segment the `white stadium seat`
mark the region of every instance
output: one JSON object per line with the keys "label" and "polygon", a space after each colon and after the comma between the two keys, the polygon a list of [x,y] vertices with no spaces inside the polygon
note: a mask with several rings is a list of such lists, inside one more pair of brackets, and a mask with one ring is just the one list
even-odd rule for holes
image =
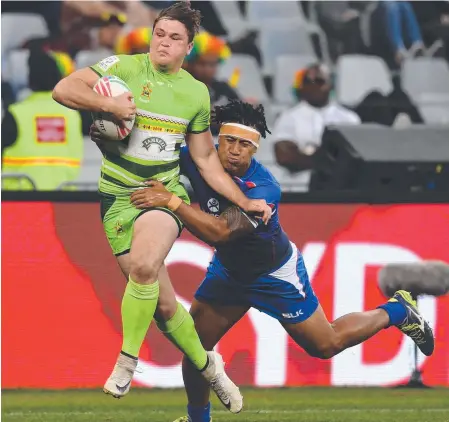
{"label": "white stadium seat", "polygon": [[75,58],[76,65],[77,69],[79,69],[93,65],[105,58],[113,55],[113,51],[106,49],[100,49],[96,50],[83,50],[78,53]]}
{"label": "white stadium seat", "polygon": [[267,19],[279,18],[294,19],[299,23],[306,23],[307,21],[300,6],[299,6],[298,2],[292,1],[249,1],[247,4],[247,19],[253,24],[257,24]]}
{"label": "white stadium seat", "polygon": [[260,39],[260,45],[263,61],[263,74],[268,75],[272,75],[275,70],[275,63],[278,56],[285,55],[300,55],[315,56],[314,50],[311,42],[309,30],[304,26],[287,26],[273,25],[269,22],[261,28]]}
{"label": "white stadium seat", "polygon": [[337,77],[336,88],[337,99],[341,103],[347,106],[356,106],[369,93],[376,90],[385,95],[387,95],[392,91],[393,87],[389,71],[384,61],[380,57],[357,55],[342,55],[338,60],[336,68]]}
{"label": "white stadium seat", "polygon": [[48,36],[49,32],[45,21],[43,17],[37,14],[21,13],[3,13],[1,16],[1,44],[2,56],[9,51],[16,48],[20,48],[25,41],[34,38],[39,38]]}
{"label": "white stadium seat", "polygon": [[29,50],[14,50],[9,53],[7,60],[7,68],[8,80],[10,83],[14,90],[20,90],[28,85],[29,75],[28,59],[29,57]]}
{"label": "white stadium seat", "polygon": [[244,99],[247,98],[252,98],[263,103],[268,102],[269,98],[256,60],[252,56],[238,54],[234,54],[220,66],[217,77],[218,80],[228,81],[235,70],[238,69],[240,73],[239,83],[236,88],[237,93]]}
{"label": "white stadium seat", "polygon": [[437,103],[439,97],[449,98],[449,67],[447,63],[444,59],[434,58],[417,58],[412,60],[406,60],[401,71],[402,85],[404,89],[416,103],[426,103],[433,102],[432,98],[437,99]]}

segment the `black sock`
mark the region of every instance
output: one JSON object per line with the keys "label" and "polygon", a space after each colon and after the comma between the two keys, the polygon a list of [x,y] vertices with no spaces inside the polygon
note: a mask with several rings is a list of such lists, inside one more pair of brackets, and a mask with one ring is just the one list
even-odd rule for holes
{"label": "black sock", "polygon": [[209,364],[209,356],[207,356],[207,360],[205,366],[199,371],[201,372],[205,371]]}
{"label": "black sock", "polygon": [[133,356],[123,351],[120,352],[120,353],[125,356],[131,358],[135,360],[138,360],[138,357]]}

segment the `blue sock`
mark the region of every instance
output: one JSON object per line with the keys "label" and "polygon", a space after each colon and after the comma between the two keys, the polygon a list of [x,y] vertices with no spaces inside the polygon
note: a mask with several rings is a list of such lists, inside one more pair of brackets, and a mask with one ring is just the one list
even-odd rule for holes
{"label": "blue sock", "polygon": [[385,310],[389,316],[390,321],[389,326],[396,326],[400,324],[405,320],[407,316],[407,312],[405,306],[398,302],[387,302],[384,304],[377,307]]}
{"label": "blue sock", "polygon": [[197,407],[189,405],[187,406],[188,414],[192,422],[210,422],[210,413],[211,407],[210,402],[204,407]]}

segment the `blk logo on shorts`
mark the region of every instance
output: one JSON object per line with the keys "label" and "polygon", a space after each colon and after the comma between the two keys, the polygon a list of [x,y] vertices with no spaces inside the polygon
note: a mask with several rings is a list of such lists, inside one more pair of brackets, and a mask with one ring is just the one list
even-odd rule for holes
{"label": "blk logo on shorts", "polygon": [[295,313],[282,313],[283,318],[292,319],[304,314],[303,313],[302,310],[299,310]]}

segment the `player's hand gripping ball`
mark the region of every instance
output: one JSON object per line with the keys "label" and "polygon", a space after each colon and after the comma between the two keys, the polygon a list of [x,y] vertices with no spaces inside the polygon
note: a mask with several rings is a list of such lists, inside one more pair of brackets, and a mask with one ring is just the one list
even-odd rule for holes
{"label": "player's hand gripping ball", "polygon": [[113,97],[110,106],[111,112],[93,112],[92,115],[94,125],[100,132],[105,140],[120,141],[127,137],[130,133],[134,125],[136,108],[134,102],[132,93],[126,83],[116,76],[104,76],[98,80],[93,89],[98,94],[109,97]]}

